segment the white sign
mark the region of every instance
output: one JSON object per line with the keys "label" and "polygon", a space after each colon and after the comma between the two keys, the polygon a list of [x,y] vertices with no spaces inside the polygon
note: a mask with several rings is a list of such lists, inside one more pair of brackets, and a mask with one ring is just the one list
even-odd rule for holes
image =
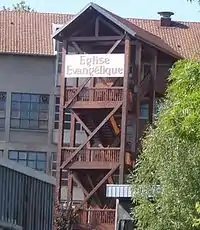
{"label": "white sign", "polygon": [[68,78],[77,78],[100,77],[104,78],[111,77],[124,77],[124,54],[74,54],[72,55],[66,55],[65,66],[65,77]]}

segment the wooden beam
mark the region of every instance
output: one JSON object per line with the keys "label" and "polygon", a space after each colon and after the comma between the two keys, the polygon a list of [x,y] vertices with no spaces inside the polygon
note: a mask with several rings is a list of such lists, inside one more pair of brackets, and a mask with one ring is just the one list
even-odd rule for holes
{"label": "wooden beam", "polygon": [[68,46],[66,41],[63,42],[62,53],[62,59],[63,61],[62,66],[61,73],[59,77],[60,83],[60,97],[59,116],[59,129],[58,142],[57,159],[56,178],[55,202],[60,202],[61,190],[61,168],[60,168],[62,161],[62,150],[64,131],[64,127],[63,129],[64,123],[64,111],[65,85],[65,58],[67,51]]}
{"label": "wooden beam", "polygon": [[113,46],[112,46],[108,52],[108,53],[112,53],[122,41],[123,41],[124,37],[122,38],[121,39],[116,41]]}
{"label": "wooden beam", "polygon": [[140,106],[140,97],[139,86],[141,78],[142,59],[142,44],[139,42],[137,42],[136,47],[135,53],[136,52],[134,63],[135,68],[134,85],[135,85],[134,89],[135,93],[135,118],[136,125],[135,142],[135,151],[137,152],[138,145],[139,139],[139,128]]}
{"label": "wooden beam", "polygon": [[67,187],[67,200],[69,204],[73,199],[73,175],[71,169],[69,172],[68,170],[68,174]]}
{"label": "wooden beam", "polygon": [[72,161],[75,156],[79,153],[79,151],[83,149],[83,148],[93,137],[100,129],[110,118],[110,117],[114,115],[117,110],[121,107],[122,103],[123,102],[119,102],[117,106],[107,115],[104,119],[88,137],[83,143],[84,144],[80,145],[78,149],[73,153],[71,157],[64,162],[63,163],[61,166],[61,168],[63,168]]}
{"label": "wooden beam", "polygon": [[88,134],[88,135],[92,135],[90,134],[92,133],[84,123],[79,117],[72,109],[71,112],[79,123],[80,123],[83,128]]}
{"label": "wooden beam", "polygon": [[103,185],[106,181],[116,170],[119,166],[119,163],[118,165],[110,170],[106,175],[94,188],[85,198],[80,205],[77,206],[74,211],[76,213],[88,200],[99,188]]}
{"label": "wooden beam", "polygon": [[123,32],[115,26],[108,22],[102,17],[99,18],[99,19],[101,22],[112,30],[113,30],[113,32],[117,33],[115,34],[123,35]]}
{"label": "wooden beam", "polygon": [[[112,41],[98,41],[100,42],[91,43],[92,48],[93,47],[100,46],[107,46],[112,45]],[[136,41],[131,41],[131,45],[136,45]],[[124,46],[125,45],[125,41],[123,41],[119,44],[122,45]]]}
{"label": "wooden beam", "polygon": [[70,37],[68,40],[71,42],[84,42],[99,41],[114,41],[119,40],[123,38],[123,36],[101,36],[97,37],[93,36],[89,36],[87,37]]}
{"label": "wooden beam", "polygon": [[157,51],[155,50],[153,50],[152,54],[153,54],[151,66],[151,74],[149,84],[149,112],[148,110],[149,123],[152,124],[154,120],[154,115],[155,99],[155,86],[157,70]]}
{"label": "wooden beam", "polygon": [[95,37],[98,37],[99,35],[99,17],[96,17],[95,24]]}
{"label": "wooden beam", "polygon": [[125,39],[125,60],[124,69],[123,88],[123,100],[122,111],[121,130],[121,137],[120,156],[120,160],[119,179],[119,183],[123,184],[124,182],[124,164],[126,148],[127,124],[128,105],[128,83],[129,75],[130,57],[130,50],[131,46],[130,42],[130,38],[127,36]]}
{"label": "wooden beam", "polygon": [[[70,131],[70,147],[75,147],[76,143],[76,119],[73,113],[71,113]],[[66,173],[68,173],[67,188],[67,199],[68,203],[72,201],[73,199],[73,175],[71,170],[70,170]],[[76,82],[76,87],[78,86],[77,83],[79,82]]]}
{"label": "wooden beam", "polygon": [[88,196],[87,195],[89,194],[87,190],[86,190],[82,184],[78,179],[75,173],[73,173],[73,179],[76,184],[83,190],[84,195]]}
{"label": "wooden beam", "polygon": [[70,129],[70,147],[75,147],[76,139],[76,120],[74,114],[75,113],[71,113]]}
{"label": "wooden beam", "polygon": [[86,81],[84,81],[80,87],[79,89],[78,87],[78,89],[72,98],[68,101],[67,102],[65,105],[65,108],[69,107],[73,101],[78,95],[84,87],[89,81],[91,78],[87,78]]}
{"label": "wooden beam", "polygon": [[[92,189],[93,190],[95,186],[94,185],[90,176],[88,175],[87,174],[87,178],[90,185]],[[96,194],[96,198],[97,198],[99,204],[102,205],[101,200],[99,198],[98,194]]]}
{"label": "wooden beam", "polygon": [[72,42],[72,44],[78,53],[83,54],[85,53],[83,51],[76,42]]}

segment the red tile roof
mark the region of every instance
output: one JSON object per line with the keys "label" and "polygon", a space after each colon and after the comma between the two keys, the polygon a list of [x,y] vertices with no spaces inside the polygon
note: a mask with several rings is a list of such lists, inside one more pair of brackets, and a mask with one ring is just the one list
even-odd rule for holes
{"label": "red tile roof", "polygon": [[[0,11],[0,52],[3,53],[24,54],[35,55],[53,55],[53,42],[52,38],[53,28],[52,24],[63,24],[67,22],[73,16],[65,14],[44,13],[32,12],[20,12],[10,11],[12,12],[4,11]],[[200,47],[200,22],[174,22],[174,26],[170,27],[160,27],[160,21],[158,20],[137,19],[131,18],[129,21],[139,27],[161,38],[161,39],[184,57],[189,58],[193,57],[198,54]]]}

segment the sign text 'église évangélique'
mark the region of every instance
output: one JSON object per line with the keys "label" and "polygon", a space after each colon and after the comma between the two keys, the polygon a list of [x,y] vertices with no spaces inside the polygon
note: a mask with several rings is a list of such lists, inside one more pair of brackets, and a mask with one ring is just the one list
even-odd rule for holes
{"label": "sign text '\u00e9glise \u00e9vang\u00e9lique'", "polygon": [[66,55],[65,76],[65,77],[69,78],[76,77],[123,77],[124,75],[124,54],[85,54],[81,55],[79,54],[77,55]]}

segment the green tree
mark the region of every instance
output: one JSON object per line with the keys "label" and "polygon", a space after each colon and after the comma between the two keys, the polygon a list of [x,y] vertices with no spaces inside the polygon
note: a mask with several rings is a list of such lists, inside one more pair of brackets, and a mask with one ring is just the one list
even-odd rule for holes
{"label": "green tree", "polygon": [[3,10],[8,11],[17,11],[30,12],[34,12],[34,8],[33,10],[29,5],[27,5],[25,1],[21,1],[21,2],[14,4],[13,4],[11,8],[3,6]]}
{"label": "green tree", "polygon": [[[200,199],[200,112],[200,63],[194,60],[181,60],[176,63],[171,70],[170,81],[170,85],[168,88],[165,101],[158,114],[157,121],[155,122],[156,128],[149,128],[145,138],[143,140],[141,153],[135,170],[131,176],[132,189],[133,195],[133,217],[137,220],[137,224],[140,230],[189,230],[194,229],[193,222],[197,215],[195,205]],[[160,190],[156,190],[152,188],[160,188]]]}

